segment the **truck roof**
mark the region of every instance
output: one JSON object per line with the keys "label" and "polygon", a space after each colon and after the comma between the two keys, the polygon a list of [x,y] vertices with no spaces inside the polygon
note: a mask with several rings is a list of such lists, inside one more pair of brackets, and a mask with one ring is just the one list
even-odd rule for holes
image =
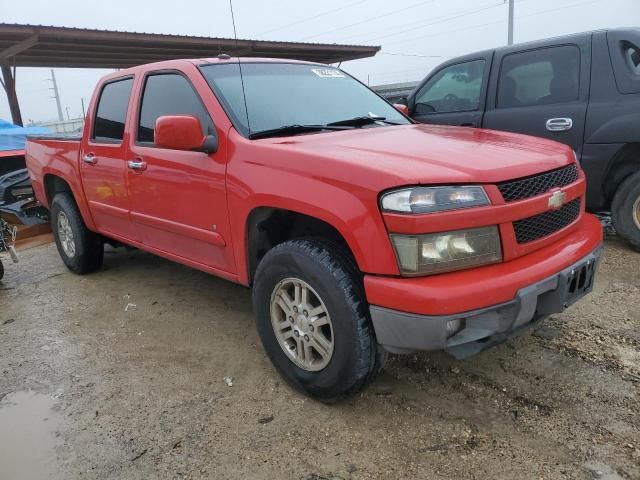
{"label": "truck roof", "polygon": [[[514,50],[524,47],[532,47],[550,45],[568,42],[574,39],[591,35],[602,32],[617,32],[621,33],[628,32],[640,33],[640,28],[634,27],[626,27],[624,28],[602,29],[575,33],[552,37],[517,43],[516,44],[472,52],[468,54],[461,55],[456,58],[483,54],[493,52],[502,52]],[[450,64],[450,61],[445,62]]]}
{"label": "truck roof", "polygon": [[202,65],[234,63],[289,63],[327,66],[327,64],[282,58],[250,57],[231,57],[221,53],[220,56],[216,57],[189,59],[176,59],[144,64],[124,69],[119,70],[103,77],[103,80],[120,77],[150,70],[167,69],[175,68],[185,63],[189,63],[198,66]]}

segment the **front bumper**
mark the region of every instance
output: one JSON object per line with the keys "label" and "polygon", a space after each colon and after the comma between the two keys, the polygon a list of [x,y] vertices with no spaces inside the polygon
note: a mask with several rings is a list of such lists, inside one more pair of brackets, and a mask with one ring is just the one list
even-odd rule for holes
{"label": "front bumper", "polygon": [[[408,353],[419,350],[445,350],[460,359],[480,352],[517,334],[551,314],[560,312],[592,290],[595,274],[603,249],[602,245],[598,245],[594,250],[575,263],[557,273],[518,290],[514,298],[509,301],[475,310],[447,315],[439,315],[433,316],[408,313],[372,305],[370,311],[378,343],[391,353]],[[448,336],[447,324],[459,325],[461,320],[463,327],[452,336]]]}

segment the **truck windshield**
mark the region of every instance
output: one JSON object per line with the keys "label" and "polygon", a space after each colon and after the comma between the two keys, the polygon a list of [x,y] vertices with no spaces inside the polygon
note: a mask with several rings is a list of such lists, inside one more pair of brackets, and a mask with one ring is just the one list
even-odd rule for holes
{"label": "truck windshield", "polygon": [[[323,129],[318,127],[340,122],[344,129],[410,123],[404,116],[362,84],[340,70],[329,66],[285,63],[241,63],[242,79],[239,63],[230,63],[206,65],[201,67],[204,76],[241,134],[247,137],[256,138],[281,134],[285,135],[309,132],[326,132],[338,130],[334,128]],[[316,129],[298,128],[312,126]],[[370,117],[371,121],[362,120]]]}

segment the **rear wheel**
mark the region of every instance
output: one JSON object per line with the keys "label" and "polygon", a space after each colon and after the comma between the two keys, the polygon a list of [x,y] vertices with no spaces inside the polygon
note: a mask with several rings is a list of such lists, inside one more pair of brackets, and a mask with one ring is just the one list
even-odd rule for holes
{"label": "rear wheel", "polygon": [[292,240],[276,246],[265,255],[256,272],[253,290],[253,300],[258,330],[266,352],[279,372],[293,387],[310,396],[327,401],[360,391],[380,369],[383,357],[379,353],[365,298],[361,280],[346,255],[333,245],[317,240]]}
{"label": "rear wheel", "polygon": [[51,224],[58,251],[67,268],[76,274],[84,274],[92,272],[100,268],[102,264],[104,252],[103,243],[101,237],[87,228],[73,197],[68,193],[59,193],[54,197],[51,207]]}
{"label": "rear wheel", "polygon": [[612,204],[612,220],[617,233],[633,248],[640,251],[640,171],[624,179],[614,197]]}

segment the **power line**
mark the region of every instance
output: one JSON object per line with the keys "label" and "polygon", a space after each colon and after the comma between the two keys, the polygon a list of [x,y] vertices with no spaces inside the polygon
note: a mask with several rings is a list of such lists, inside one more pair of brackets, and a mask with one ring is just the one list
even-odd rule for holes
{"label": "power line", "polygon": [[[438,17],[433,21],[427,20],[426,25],[424,20],[405,24],[401,27],[401,31],[378,37],[357,41],[364,43],[378,41],[382,39],[401,34],[414,30],[447,22],[451,20],[474,14],[486,10],[504,5],[504,0],[502,2],[494,4],[486,5],[478,9],[465,10],[455,13],[453,17],[445,16]],[[517,3],[520,4],[529,0],[517,0]],[[405,27],[413,25],[419,25],[410,29]],[[501,22],[493,22],[490,24],[499,23]],[[352,38],[351,36],[346,38]]]}
{"label": "power line", "polygon": [[391,11],[381,15],[375,17],[371,17],[351,24],[340,27],[335,28],[321,33],[302,38],[302,40],[310,39],[330,33],[348,28],[365,23],[382,18],[397,14],[405,11],[411,9],[424,5],[428,3],[432,3],[436,0],[427,0],[419,3],[408,6],[401,9]]}
{"label": "power line", "polygon": [[447,16],[437,17],[437,19],[433,19],[424,24],[424,21],[414,22],[413,25],[419,24],[420,25],[410,28],[405,28],[401,31],[384,35],[379,37],[371,38],[366,40],[362,40],[363,43],[371,42],[398,35],[411,31],[426,27],[448,22],[460,18],[471,15],[504,5],[502,2],[489,5],[483,7],[470,10],[465,10],[451,16]]}
{"label": "power line", "polygon": [[333,9],[317,14],[313,16],[304,18],[297,21],[286,24],[266,31],[258,34],[258,36],[261,36],[296,25],[303,23],[340,11],[354,6],[363,3],[367,0],[359,0],[337,8]]}
{"label": "power line", "polygon": [[[403,40],[400,40],[388,43],[385,45],[392,45],[404,43],[442,35],[448,33],[456,33],[481,27],[502,24],[506,21],[502,20],[474,25],[462,28],[444,31]],[[551,9],[535,12],[528,14],[515,16],[515,19],[527,18],[530,17],[575,7],[598,2],[599,0],[589,0],[587,1],[573,4]]]}
{"label": "power line", "polygon": [[449,56],[437,55],[428,55],[414,54],[400,53],[381,51],[380,53],[381,55],[400,56],[412,57],[427,58],[453,58]]}

